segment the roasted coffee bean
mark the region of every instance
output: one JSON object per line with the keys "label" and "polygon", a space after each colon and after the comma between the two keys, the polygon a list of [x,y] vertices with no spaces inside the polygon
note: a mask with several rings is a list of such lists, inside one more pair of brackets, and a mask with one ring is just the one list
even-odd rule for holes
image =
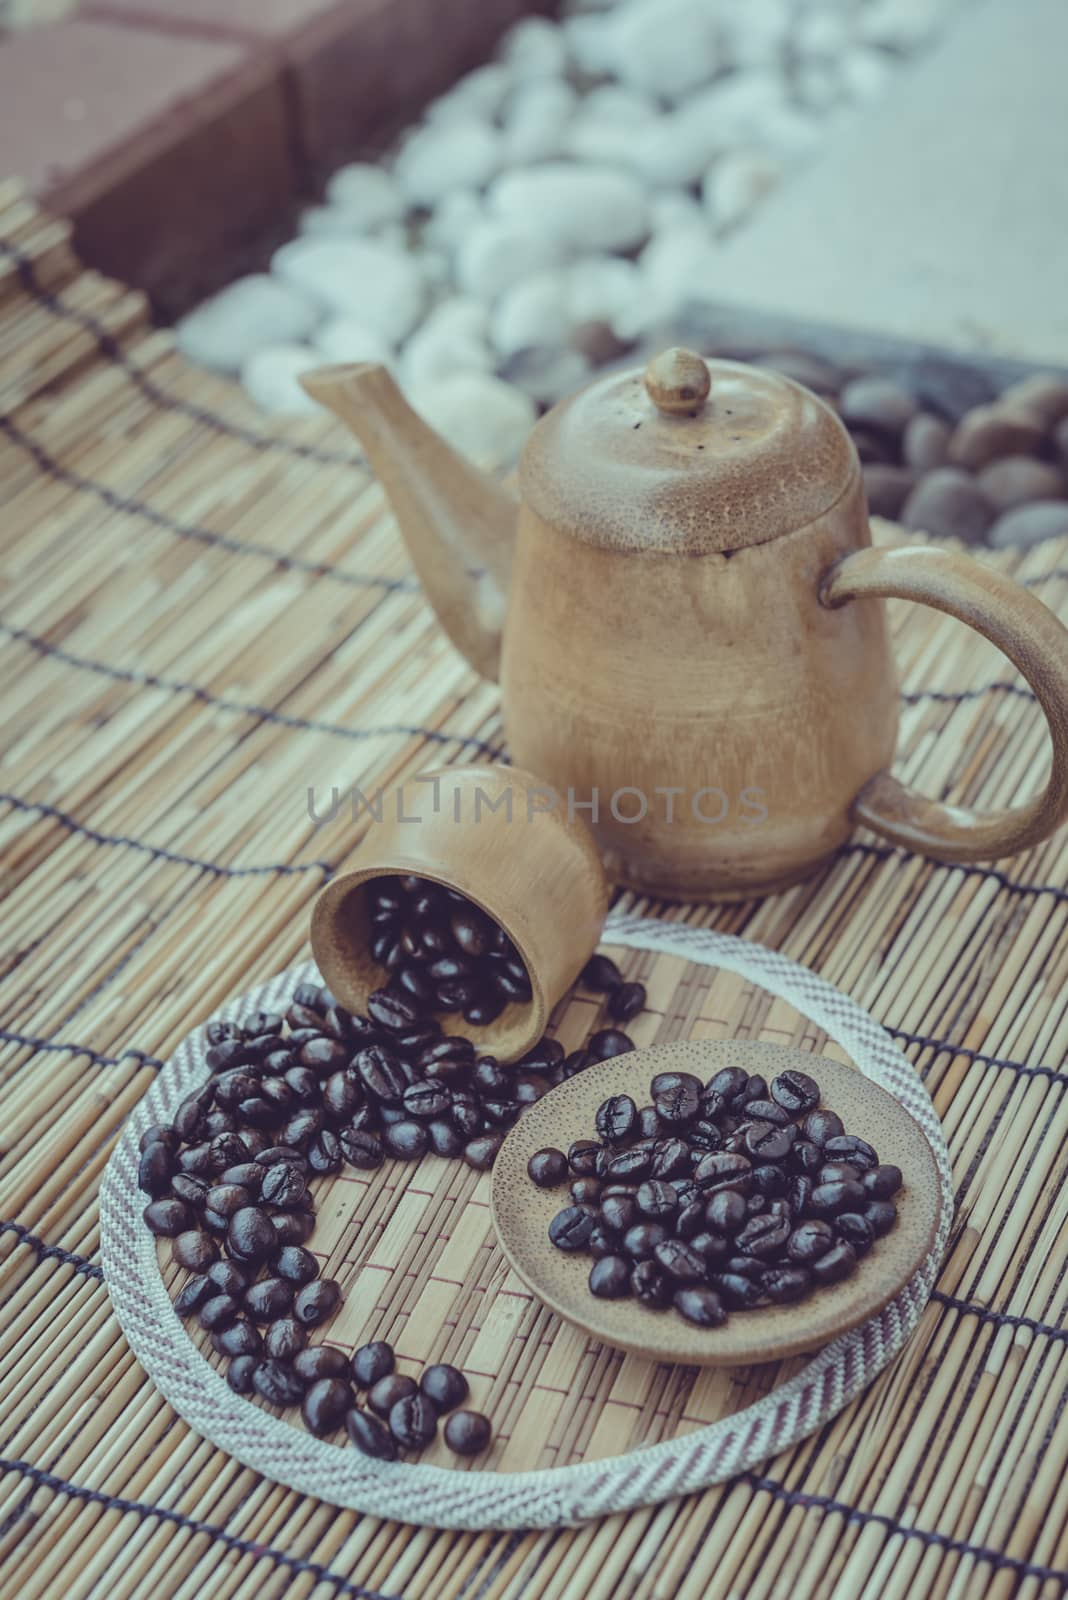
{"label": "roasted coffee bean", "polygon": [[383,1104],[399,1104],[408,1083],[399,1059],[386,1046],[372,1045],[359,1051],[352,1062],[366,1090]]}
{"label": "roasted coffee bean", "polygon": [[259,1356],[262,1351],[262,1339],[257,1329],[246,1319],[238,1318],[220,1330],[213,1341],[220,1353],[233,1357],[249,1355]]}
{"label": "roasted coffee bean", "polygon": [[707,1269],[714,1263],[717,1267],[723,1264],[732,1247],[726,1238],[714,1232],[705,1230],[692,1236],[688,1242],[692,1250],[703,1259]]}
{"label": "roasted coffee bean", "polygon": [[859,1212],[842,1212],[835,1218],[834,1227],[839,1237],[847,1241],[852,1245],[858,1256],[866,1252],[874,1241],[875,1233],[871,1220]]}
{"label": "roasted coffee bean", "polygon": [[797,1174],[791,1178],[787,1187],[786,1198],[793,1216],[800,1217],[808,1210],[814,1185],[811,1179],[806,1174]]}
{"label": "roasted coffee bean", "polygon": [[293,1303],[293,1314],[298,1322],[305,1326],[316,1326],[325,1321],[335,1310],[341,1299],[340,1287],[334,1279],[318,1279],[303,1286],[298,1290]]}
{"label": "roasted coffee bean", "polygon": [[610,1152],[604,1163],[603,1176],[609,1180],[633,1182],[638,1182],[652,1172],[653,1154],[652,1149],[635,1146],[631,1148]]}
{"label": "roasted coffee bean", "polygon": [[304,1385],[288,1363],[284,1360],[269,1358],[258,1365],[253,1377],[253,1385],[257,1393],[270,1404],[280,1408],[299,1403],[303,1399]]}
{"label": "roasted coffee bean", "polygon": [[384,1159],[384,1150],[380,1139],[375,1133],[350,1127],[341,1131],[338,1137],[341,1151],[345,1161],[358,1170],[372,1170],[381,1165]]}
{"label": "roasted coffee bean", "polygon": [[754,1165],[752,1176],[754,1191],[768,1198],[782,1197],[786,1192],[788,1180],[786,1171],[783,1167],[773,1164]]}
{"label": "roasted coffee bean", "polygon": [[623,980],[618,967],[612,959],[602,954],[595,954],[588,960],[579,977],[579,984],[597,993],[607,993],[619,987]]}
{"label": "roasted coffee bean", "polygon": [[201,1327],[210,1330],[223,1328],[237,1317],[241,1308],[239,1302],[228,1294],[216,1294],[204,1301],[199,1308],[198,1319]]}
{"label": "roasted coffee bean", "polygon": [[277,1246],[277,1237],[268,1213],[259,1206],[244,1206],[230,1216],[227,1237],[230,1249],[237,1258],[252,1263],[263,1261]]}
{"label": "roasted coffee bean", "polygon": [[840,1137],[844,1132],[842,1121],[833,1111],[821,1108],[810,1112],[805,1116],[801,1124],[801,1133],[804,1138],[822,1149],[830,1139]]}
{"label": "roasted coffee bean", "polygon": [[450,1119],[465,1140],[476,1137],[482,1128],[482,1118],[479,1104],[472,1094],[462,1091],[453,1091]]}
{"label": "roasted coffee bean", "polygon": [[594,1057],[588,1049],[577,1049],[569,1054],[565,1059],[562,1069],[562,1077],[567,1078],[574,1077],[594,1064]]}
{"label": "roasted coffee bean", "polygon": [[623,1251],[635,1261],[653,1256],[656,1247],[668,1237],[667,1229],[658,1222],[646,1221],[637,1223],[625,1231],[622,1240]]}
{"label": "roasted coffee bean", "polygon": [[141,1190],[154,1198],[160,1198],[168,1193],[175,1170],[174,1154],[170,1146],[160,1141],[156,1141],[145,1148],[140,1158],[138,1173],[138,1185]]}
{"label": "roasted coffee bean", "polygon": [[403,1108],[409,1116],[422,1121],[445,1116],[451,1107],[451,1098],[446,1088],[438,1082],[431,1080],[422,1080],[405,1087],[402,1098]]}
{"label": "roasted coffee bean", "polygon": [[633,1019],[644,1009],[646,1002],[646,991],[644,986],[637,982],[624,982],[613,988],[607,1002],[607,1009],[613,1020],[621,1024],[625,1024]]}
{"label": "roasted coffee bean", "polygon": [[319,1035],[306,1041],[300,1048],[299,1057],[300,1064],[316,1073],[322,1078],[342,1069],[348,1064],[349,1049],[338,1040]]}
{"label": "roasted coffee bean", "polygon": [[749,1218],[734,1238],[734,1247],[746,1254],[762,1258],[769,1258],[779,1253],[786,1245],[790,1237],[791,1231],[789,1218],[769,1211]]}
{"label": "roasted coffee bean", "polygon": [[285,1317],[268,1326],[262,1336],[265,1355],[274,1359],[289,1362],[302,1350],[306,1347],[308,1336],[306,1329],[292,1317]]}
{"label": "roasted coffee bean", "polygon": [[652,1257],[635,1262],[630,1274],[630,1287],[635,1298],[643,1305],[650,1309],[664,1309],[670,1304],[674,1286]]}
{"label": "roasted coffee bean", "polygon": [[371,1410],[383,1418],[387,1418],[394,1405],[403,1398],[417,1394],[418,1386],[414,1379],[405,1374],[391,1373],[376,1381],[370,1388],[367,1398],[367,1403]]}
{"label": "roasted coffee bean", "polygon": [[209,1266],[206,1273],[207,1281],[214,1285],[217,1291],[238,1298],[243,1295],[251,1280],[251,1273],[232,1261],[219,1260]]}
{"label": "roasted coffee bean", "polygon": [[463,954],[474,957],[482,956],[491,947],[494,931],[493,923],[480,909],[469,903],[454,905],[449,916],[449,925],[453,939]]}
{"label": "roasted coffee bean", "polygon": [[418,965],[412,963],[400,968],[397,977],[398,989],[396,993],[410,999],[420,1011],[431,1011],[435,1009],[437,997],[434,982]]}
{"label": "roasted coffee bean", "polygon": [[811,1277],[806,1268],[799,1266],[775,1265],[766,1269],[760,1280],[760,1286],[769,1300],[776,1304],[793,1303],[803,1298],[811,1286]]}
{"label": "roasted coffee bean", "polygon": [[527,1164],[527,1170],[530,1177],[537,1186],[544,1188],[555,1187],[564,1181],[568,1174],[569,1169],[567,1159],[562,1152],[551,1147],[545,1147],[532,1155]]}
{"label": "roasted coffee bean", "polygon": [[638,1186],[635,1196],[635,1200],[638,1210],[645,1216],[662,1221],[676,1213],[680,1204],[676,1186],[665,1180],[649,1179]]}
{"label": "roasted coffee bean", "polygon": [[[358,1073],[351,1066],[330,1075],[322,1089],[322,1104],[329,1116],[339,1123],[347,1123],[363,1103],[364,1098],[363,1087]],[[312,1095],[300,1097],[307,1099],[313,1098],[315,1091],[313,1086]],[[302,1072],[307,1069],[296,1069]]]}
{"label": "roasted coffee bean", "polygon": [[209,1145],[204,1142],[187,1147],[179,1152],[177,1159],[180,1172],[203,1178],[211,1178],[215,1176]]}
{"label": "roasted coffee bean", "polygon": [[280,1134],[282,1145],[297,1152],[303,1158],[308,1142],[321,1131],[324,1124],[323,1114],[317,1106],[308,1106],[299,1110],[284,1123]]}
{"label": "roasted coffee bean", "polygon": [[197,1274],[189,1278],[176,1297],[174,1303],[177,1314],[183,1318],[190,1316],[201,1304],[215,1292],[214,1287],[205,1274]]}
{"label": "roasted coffee bean", "polygon": [[353,1396],[348,1384],[335,1376],[325,1376],[314,1380],[303,1397],[301,1412],[303,1422],[310,1432],[319,1437],[323,1437],[335,1431],[345,1419],[353,1404]]}
{"label": "roasted coffee bean", "polygon": [[721,1270],[726,1273],[733,1273],[758,1283],[767,1264],[756,1257],[749,1256],[731,1255],[722,1265]]}
{"label": "roasted coffee bean", "polygon": [[688,1144],[679,1138],[670,1137],[656,1140],[651,1149],[651,1162],[650,1171],[652,1178],[671,1179],[690,1173],[690,1152]]}
{"label": "roasted coffee bean", "polygon": [[244,1030],[240,1023],[220,1019],[214,1019],[208,1023],[205,1031],[208,1042],[212,1047],[228,1041],[241,1041],[244,1036]]}
{"label": "roasted coffee bean", "polygon": [[321,1175],[338,1171],[342,1163],[342,1149],[339,1138],[332,1130],[324,1129],[310,1140],[307,1147],[307,1158],[309,1167],[313,1173]]}
{"label": "roasted coffee bean", "polygon": [[786,1129],[778,1127],[766,1121],[759,1120],[749,1123],[745,1131],[745,1150],[755,1165],[782,1162],[790,1151],[792,1141],[788,1137]]}
{"label": "roasted coffee bean", "polygon": [[577,1140],[570,1145],[567,1154],[568,1163],[571,1171],[575,1176],[583,1176],[596,1175],[596,1166],[597,1158],[603,1147],[599,1142],[588,1140]]}
{"label": "roasted coffee bean", "polygon": [[620,1247],[620,1238],[618,1232],[605,1224],[602,1219],[596,1219],[586,1249],[589,1254],[598,1258],[618,1253]]}
{"label": "roasted coffee bean", "polygon": [[347,1430],[352,1443],[364,1454],[375,1459],[396,1460],[397,1448],[387,1425],[376,1416],[354,1407],[347,1414],[345,1420]]}
{"label": "roasted coffee bean", "polygon": [[753,1170],[751,1161],[743,1155],[724,1152],[716,1152],[705,1155],[693,1171],[693,1178],[697,1185],[708,1194],[721,1190],[731,1190],[743,1196],[748,1195],[753,1186]]}
{"label": "roasted coffee bean", "polygon": [[419,1450],[431,1442],[437,1433],[437,1413],[435,1407],[425,1395],[418,1392],[397,1400],[390,1410],[388,1417],[389,1429],[400,1448],[410,1450]]}
{"label": "roasted coffee bean", "polygon": [[464,1146],[463,1157],[467,1164],[478,1170],[486,1170],[492,1166],[502,1142],[502,1136],[496,1133],[482,1135],[469,1140]]}
{"label": "roasted coffee bean", "polygon": [[609,1145],[617,1145],[632,1137],[635,1133],[637,1121],[637,1107],[629,1095],[619,1093],[602,1102],[595,1115],[595,1124],[601,1139]]}
{"label": "roasted coffee bean", "polygon": [[667,1072],[658,1074],[650,1085],[654,1106],[661,1120],[673,1128],[693,1120],[698,1114],[703,1086],[698,1078],[688,1073]]}
{"label": "roasted coffee bean", "polygon": [[227,1220],[239,1210],[249,1206],[253,1198],[249,1190],[238,1184],[225,1184],[221,1183],[210,1187],[205,1196],[205,1207],[217,1216]]}
{"label": "roasted coffee bean", "polygon": [[426,1367],[420,1380],[419,1388],[440,1414],[453,1410],[468,1398],[469,1388],[466,1378],[456,1367],[446,1363],[438,1363]]}
{"label": "roasted coffee bean", "polygon": [[747,1210],[744,1196],[735,1189],[726,1188],[714,1191],[704,1206],[704,1217],[709,1228],[720,1233],[735,1234],[743,1227],[747,1218]]}
{"label": "roasted coffee bean", "polygon": [[860,1182],[862,1175],[859,1169],[845,1162],[831,1162],[822,1164],[814,1176],[815,1184],[833,1183],[845,1181]]}
{"label": "roasted coffee bean", "polygon": [[659,1139],[666,1131],[654,1106],[648,1105],[639,1108],[637,1124],[635,1130],[636,1135],[645,1139]]}
{"label": "roasted coffee bean", "polygon": [[747,1214],[750,1217],[763,1213],[767,1208],[769,1203],[768,1199],[764,1195],[757,1193],[753,1193],[748,1196],[746,1200]]}
{"label": "roasted coffee bean", "polygon": [[878,1200],[867,1203],[863,1208],[863,1214],[872,1226],[874,1233],[877,1238],[888,1232],[894,1225],[897,1215],[897,1210],[892,1201],[885,1201]]}
{"label": "roasted coffee bean", "polygon": [[730,1270],[716,1273],[713,1278],[713,1284],[723,1303],[729,1307],[736,1309],[748,1309],[758,1304],[762,1294],[761,1287],[749,1277]]}
{"label": "roasted coffee bean", "polygon": [[823,1147],[828,1160],[847,1162],[863,1173],[872,1169],[879,1165],[879,1158],[874,1148],[862,1138],[849,1134],[829,1139]]}
{"label": "roasted coffee bean", "polygon": [[462,1014],[466,1022],[473,1026],[482,1027],[489,1026],[499,1016],[505,1005],[504,998],[499,994],[484,992],[467,1003],[462,1009]]}
{"label": "roasted coffee bean", "polygon": [[176,1173],[171,1184],[172,1195],[182,1200],[195,1209],[203,1208],[209,1184],[205,1178],[186,1173]]}
{"label": "roasted coffee bean", "polygon": [[416,1160],[426,1151],[429,1141],[425,1125],[410,1118],[393,1124],[385,1128],[383,1134],[383,1143],[386,1150],[392,1156],[405,1160]]}
{"label": "roasted coffee bean", "polygon": [[239,1354],[230,1361],[227,1369],[226,1378],[228,1385],[235,1393],[246,1395],[253,1393],[255,1372],[260,1364],[260,1356],[253,1354]]}
{"label": "roasted coffee bean", "polygon": [[462,1153],[464,1141],[461,1135],[450,1123],[440,1120],[433,1120],[426,1125],[430,1149],[439,1156],[447,1158],[458,1158]]}
{"label": "roasted coffee bean", "polygon": [[306,1211],[278,1213],[271,1218],[271,1224],[275,1234],[275,1242],[278,1247],[301,1245],[311,1237],[314,1227],[314,1214]]}
{"label": "roasted coffee bean", "polygon": [[549,1239],[557,1249],[571,1252],[584,1250],[588,1243],[597,1216],[592,1208],[584,1205],[571,1205],[558,1212],[550,1222],[548,1230]]}
{"label": "roasted coffee bean", "polygon": [[708,1081],[707,1090],[716,1093],[726,1102],[734,1102],[742,1095],[748,1082],[748,1074],[744,1069],[730,1066],[716,1072]]}
{"label": "roasted coffee bean", "polygon": [[203,1273],[211,1263],[218,1258],[218,1247],[214,1239],[208,1234],[198,1230],[192,1229],[179,1234],[173,1238],[171,1249],[172,1258],[179,1265],[198,1273]]}
{"label": "roasted coffee bean", "polygon": [[684,1318],[698,1326],[707,1328],[721,1326],[726,1319],[726,1313],[720,1297],[714,1289],[704,1284],[687,1284],[676,1290],[673,1299],[674,1306]]}
{"label": "roasted coffee bean", "polygon": [[158,1236],[174,1237],[195,1227],[195,1217],[191,1208],[184,1201],[174,1198],[164,1198],[152,1201],[144,1208],[143,1217],[151,1232]]}
{"label": "roasted coffee bean", "polygon": [[681,1282],[695,1282],[703,1279],[705,1271],[704,1260],[700,1254],[684,1241],[677,1238],[668,1238],[653,1247],[653,1258],[671,1279]]}
{"label": "roasted coffee bean", "polygon": [[829,1223],[819,1218],[801,1221],[792,1232],[787,1243],[786,1252],[791,1261],[801,1264],[810,1264],[828,1251],[833,1246],[835,1239],[834,1231]]}
{"label": "roasted coffee bean", "polygon": [[[264,1167],[254,1160],[250,1159],[232,1166],[224,1170],[219,1179],[219,1185],[235,1185],[244,1190],[251,1200],[258,1196],[264,1175]],[[219,1210],[218,1204],[213,1204],[213,1209]]]}
{"label": "roasted coffee bean", "polygon": [[812,1276],[817,1284],[826,1285],[835,1283],[850,1275],[855,1267],[857,1258],[854,1248],[848,1241],[842,1240],[811,1264]]}
{"label": "roasted coffee bean", "polygon": [[[344,1352],[336,1347],[324,1344],[306,1348],[296,1353],[292,1360],[293,1369],[302,1382],[309,1385],[324,1379],[338,1379],[347,1380],[350,1376],[350,1361]],[[352,1404],[351,1394],[348,1403]]]}
{"label": "roasted coffee bean", "polygon": [[379,1340],[368,1343],[357,1349],[351,1359],[352,1375],[353,1380],[359,1387],[370,1388],[394,1371],[395,1363],[394,1351],[387,1342]]}
{"label": "roasted coffee bean", "polygon": [[569,1190],[572,1200],[577,1204],[597,1205],[602,1191],[602,1181],[595,1177],[574,1178],[569,1185]]}
{"label": "roasted coffee bean", "polygon": [[453,1453],[467,1457],[482,1453],[490,1444],[492,1436],[491,1424],[483,1414],[469,1410],[460,1410],[452,1414],[445,1423],[443,1435],[446,1444]]}
{"label": "roasted coffee bean", "polygon": [[319,1262],[312,1252],[298,1245],[281,1248],[273,1260],[273,1271],[277,1276],[298,1287],[313,1281],[319,1274]]}
{"label": "roasted coffee bean", "polygon": [[823,1153],[819,1146],[806,1138],[795,1138],[789,1154],[789,1165],[793,1170],[811,1176],[815,1174],[823,1164]]}
{"label": "roasted coffee bean", "polygon": [[856,1210],[867,1198],[862,1185],[854,1180],[819,1183],[813,1189],[809,1202],[809,1209],[818,1216],[832,1217],[843,1211]]}
{"label": "roasted coffee bean", "polygon": [[507,1001],[526,1003],[532,998],[532,984],[526,968],[520,959],[494,955],[488,958],[485,971],[501,996]]}
{"label": "roasted coffee bean", "polygon": [[591,1293],[598,1298],[615,1299],[628,1297],[631,1290],[630,1277],[632,1263],[625,1257],[615,1254],[607,1254],[595,1261],[588,1278],[588,1286]]}
{"label": "roasted coffee bean", "polygon": [[748,1079],[740,1097],[739,1110],[747,1109],[749,1105],[756,1101],[765,1101],[768,1097],[768,1087],[765,1079],[759,1074],[751,1074]]}
{"label": "roasted coffee bean", "polygon": [[228,1218],[221,1213],[217,1212],[205,1204],[199,1219],[202,1226],[217,1234],[226,1234],[228,1226]]}
{"label": "roasted coffee bean", "polygon": [[607,1227],[619,1233],[623,1233],[638,1221],[638,1210],[634,1197],[622,1195],[606,1195],[602,1193],[600,1203],[601,1219]]}
{"label": "roasted coffee bean", "polygon": [[367,1015],[377,1025],[392,1033],[414,1028],[419,1024],[422,1008],[410,997],[389,989],[380,989],[371,993],[366,1003]]}
{"label": "roasted coffee bean", "polygon": [[813,1110],[819,1105],[820,1093],[818,1084],[808,1075],[795,1069],[789,1069],[772,1080],[770,1087],[771,1098],[792,1116],[801,1116]]}
{"label": "roasted coffee bean", "polygon": [[492,1098],[498,1098],[508,1095],[511,1091],[514,1075],[512,1069],[503,1065],[494,1056],[482,1056],[475,1062],[470,1074],[472,1082],[479,1091]]}
{"label": "roasted coffee bean", "polygon": [[254,1321],[262,1323],[272,1322],[289,1315],[293,1306],[294,1288],[292,1283],[281,1277],[274,1276],[266,1278],[252,1285],[245,1293],[244,1303],[247,1313]]}
{"label": "roasted coffee bean", "polygon": [[867,1195],[877,1200],[888,1200],[900,1190],[903,1180],[901,1170],[895,1165],[883,1164],[865,1171],[862,1180],[862,1185]]}
{"label": "roasted coffee bean", "polygon": [[705,1229],[705,1209],[703,1201],[698,1198],[680,1209],[674,1220],[674,1231],[677,1237],[689,1240]]}
{"label": "roasted coffee bean", "polygon": [[609,1028],[600,1030],[591,1035],[587,1043],[587,1048],[597,1062],[610,1059],[635,1050],[634,1041],[622,1030]]}

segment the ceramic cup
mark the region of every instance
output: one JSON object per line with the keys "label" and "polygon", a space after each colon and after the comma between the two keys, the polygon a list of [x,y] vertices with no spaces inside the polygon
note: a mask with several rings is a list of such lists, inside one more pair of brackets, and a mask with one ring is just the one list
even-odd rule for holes
{"label": "ceramic cup", "polygon": [[552,1009],[573,982],[598,943],[608,905],[608,887],[591,831],[550,789],[527,771],[498,765],[441,768],[420,775],[383,796],[349,868],[322,890],[312,911],[311,948],[325,983],[348,1011],[364,1012],[369,994],[386,983],[389,974],[370,957],[368,885],[379,877],[414,874],[460,892],[504,928],[526,966],[533,992],[530,1001],[510,1003],[492,1024],[472,1027],[459,1013],[437,1015],[443,1031],[468,1036],[479,1050],[508,1063],[522,1057],[543,1035]]}

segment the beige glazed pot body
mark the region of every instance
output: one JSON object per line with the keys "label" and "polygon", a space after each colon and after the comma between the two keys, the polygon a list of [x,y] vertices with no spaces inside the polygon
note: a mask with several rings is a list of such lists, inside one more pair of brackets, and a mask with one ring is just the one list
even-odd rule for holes
{"label": "beige glazed pot body", "polygon": [[[573,800],[594,827],[612,876],[639,891],[673,897],[743,898],[785,886],[812,871],[847,838],[852,828],[851,804],[863,785],[892,760],[897,733],[897,685],[882,601],[866,600],[835,611],[820,605],[819,579],[835,562],[869,541],[859,474],[833,508],[813,523],[765,544],[680,557],[673,552],[604,550],[550,526],[526,506],[521,514],[501,666],[505,724],[514,757]],[[597,816],[586,808],[596,794]]]}

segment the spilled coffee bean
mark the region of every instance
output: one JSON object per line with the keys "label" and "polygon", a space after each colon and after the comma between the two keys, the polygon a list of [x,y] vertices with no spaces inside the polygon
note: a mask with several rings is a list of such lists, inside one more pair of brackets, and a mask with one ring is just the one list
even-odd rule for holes
{"label": "spilled coffee bean", "polygon": [[[859,1259],[897,1220],[893,1196],[902,1188],[902,1174],[861,1137],[846,1133],[837,1114],[820,1106],[820,1086],[805,1073],[790,1069],[770,1082],[735,1067],[718,1070],[706,1084],[690,1072],[660,1072],[649,1083],[650,1107],[638,1108],[628,1094],[603,1100],[594,1117],[598,1138],[573,1141],[567,1152],[539,1150],[527,1166],[532,1181],[545,1188],[569,1182],[571,1201],[550,1220],[547,1236],[559,1250],[594,1256],[587,1286],[598,1299],[633,1298],[654,1311],[670,1306],[699,1327],[719,1327],[729,1311],[795,1303],[814,1289],[837,1283],[854,1271]],[[608,986],[614,999],[626,985]]]}

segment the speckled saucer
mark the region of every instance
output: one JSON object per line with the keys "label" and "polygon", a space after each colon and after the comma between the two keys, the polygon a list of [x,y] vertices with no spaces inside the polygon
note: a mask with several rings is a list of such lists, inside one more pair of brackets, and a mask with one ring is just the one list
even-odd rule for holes
{"label": "speckled saucer", "polygon": [[[765,1043],[723,1040],[674,1042],[610,1059],[562,1083],[525,1112],[503,1143],[493,1170],[491,1211],[503,1251],[515,1272],[552,1310],[602,1341],[658,1361],[727,1367],[774,1361],[817,1349],[876,1315],[903,1287],[927,1258],[937,1232],[941,1205],[938,1170],[928,1140],[917,1122],[893,1097],[854,1068],[829,1058]],[[529,1156],[547,1145],[565,1150],[576,1139],[595,1137],[596,1108],[610,1095],[628,1092],[639,1106],[649,1102],[649,1079],[662,1070],[689,1071],[705,1080],[727,1064],[772,1078],[790,1067],[807,1072],[821,1087],[821,1103],[841,1115],[847,1132],[869,1139],[883,1162],[900,1166],[905,1185],[896,1198],[899,1219],[889,1234],[877,1240],[848,1280],[814,1291],[798,1304],[731,1312],[722,1327],[705,1331],[687,1322],[674,1310],[652,1311],[632,1299],[613,1301],[592,1297],[586,1283],[593,1258],[559,1251],[549,1241],[547,1231],[552,1216],[570,1202],[567,1185],[547,1190],[535,1186],[526,1173]]]}

